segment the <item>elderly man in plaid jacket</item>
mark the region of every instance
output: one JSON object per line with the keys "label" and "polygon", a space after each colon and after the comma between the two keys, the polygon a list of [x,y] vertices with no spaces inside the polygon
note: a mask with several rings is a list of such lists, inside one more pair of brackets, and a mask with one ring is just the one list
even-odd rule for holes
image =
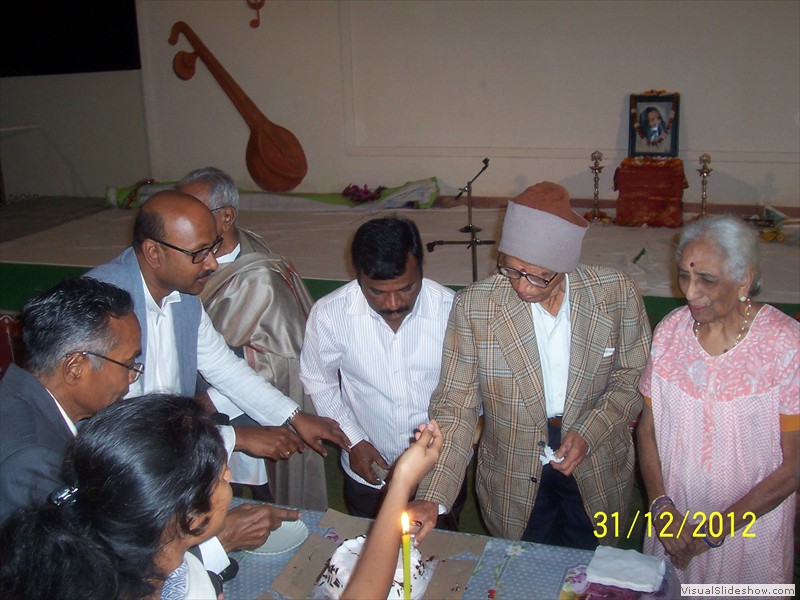
{"label": "elderly man in plaid jacket", "polygon": [[629,424],[637,418],[643,403],[636,386],[649,356],[651,332],[641,296],[631,278],[613,268],[577,264],[588,223],[570,208],[568,192],[562,186],[546,181],[529,188],[509,202],[499,246],[498,273],[461,290],[455,299],[446,334],[440,382],[431,400],[430,413],[442,430],[445,442],[435,469],[423,481],[409,510],[423,525],[418,540],[429,532],[438,513],[449,509],[462,482],[481,406],[485,413],[485,427],[478,449],[476,488],[484,521],[493,535],[542,543],[590,549],[618,541],[613,536],[616,519],[623,523],[630,505],[633,482],[634,451]]}

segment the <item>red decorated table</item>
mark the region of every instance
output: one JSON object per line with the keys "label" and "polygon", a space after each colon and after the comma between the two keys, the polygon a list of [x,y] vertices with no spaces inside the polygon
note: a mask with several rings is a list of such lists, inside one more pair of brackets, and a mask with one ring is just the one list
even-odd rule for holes
{"label": "red decorated table", "polygon": [[622,226],[637,227],[644,225],[676,228],[682,226],[682,206],[683,190],[688,188],[682,161],[675,158],[629,157],[622,160],[614,175],[614,189],[619,191],[615,223]]}

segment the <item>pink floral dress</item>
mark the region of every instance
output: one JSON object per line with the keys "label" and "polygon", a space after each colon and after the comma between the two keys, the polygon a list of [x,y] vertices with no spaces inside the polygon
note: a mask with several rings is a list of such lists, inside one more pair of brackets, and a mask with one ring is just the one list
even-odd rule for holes
{"label": "pink floral dress", "polygon": [[[666,492],[682,515],[689,513],[687,524],[694,527],[713,512],[722,512],[775,470],[782,462],[780,414],[797,415],[800,409],[800,324],[773,307],[765,304],[756,316],[748,334],[736,347],[719,356],[710,356],[692,334],[693,320],[687,307],[676,309],[661,322],[655,331],[650,359],[638,386],[642,394],[651,398],[656,437]],[[715,532],[722,524],[727,535],[723,545],[692,559],[686,571],[676,571],[681,583],[792,583],[793,522],[795,515],[796,494],[792,494],[775,509],[757,519],[747,532],[756,537],[743,537],[744,527],[730,536],[731,520],[724,514],[713,521]],[[647,533],[643,550],[647,553],[665,557],[664,549],[653,531]]]}

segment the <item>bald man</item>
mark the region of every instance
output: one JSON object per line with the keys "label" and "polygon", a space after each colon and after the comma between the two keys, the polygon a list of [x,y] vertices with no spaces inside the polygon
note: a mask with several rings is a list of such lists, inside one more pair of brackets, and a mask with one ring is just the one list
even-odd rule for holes
{"label": "bald man", "polygon": [[[89,276],[114,284],[130,293],[134,301],[134,310],[142,330],[142,359],[146,372],[130,389],[128,396],[157,392],[176,393],[187,396],[194,396],[197,372],[259,424],[272,427],[248,427],[224,432],[228,449],[235,443],[236,449],[275,459],[287,459],[295,452],[304,450],[304,443],[323,455],[328,454],[320,440],[326,440],[349,450],[349,440],[334,420],[306,413],[295,403],[258,375],[229,349],[223,337],[214,328],[197,295],[202,291],[208,278],[218,267],[215,255],[221,244],[212,212],[194,196],[170,189],[153,195],[140,210],[135,220],[133,245],[111,261],[90,271]],[[214,566],[206,562],[206,567],[215,571]],[[291,425],[298,435],[294,434],[286,425]]]}

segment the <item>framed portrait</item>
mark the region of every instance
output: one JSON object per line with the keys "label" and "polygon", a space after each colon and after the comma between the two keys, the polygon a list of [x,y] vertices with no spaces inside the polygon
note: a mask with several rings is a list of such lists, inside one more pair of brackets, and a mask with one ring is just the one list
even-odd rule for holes
{"label": "framed portrait", "polygon": [[647,93],[630,96],[629,156],[676,157],[678,152],[679,106],[680,98],[678,93]]}

